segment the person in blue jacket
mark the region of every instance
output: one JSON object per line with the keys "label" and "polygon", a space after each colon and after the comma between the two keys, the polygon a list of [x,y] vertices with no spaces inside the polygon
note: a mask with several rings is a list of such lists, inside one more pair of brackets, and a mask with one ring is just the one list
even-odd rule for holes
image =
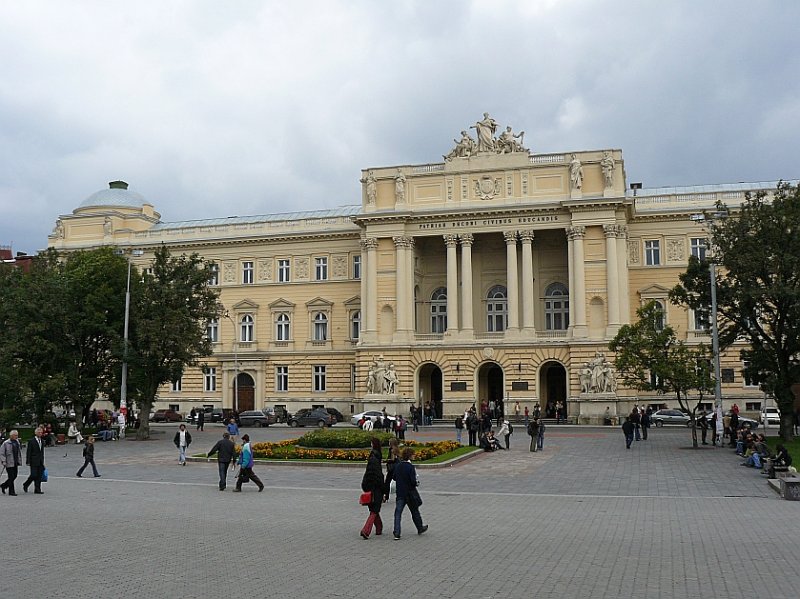
{"label": "person in blue jacket", "polygon": [[253,481],[258,487],[260,492],[264,490],[264,485],[257,475],[253,472],[252,468],[254,463],[253,453],[250,443],[249,435],[246,434],[242,436],[242,446],[238,462],[240,466],[239,474],[234,492],[242,492],[242,484],[249,481]]}
{"label": "person in blue jacket", "polygon": [[408,506],[411,513],[413,522],[417,529],[418,534],[423,534],[429,527],[423,523],[419,508],[422,504],[422,500],[417,489],[418,481],[415,469],[411,461],[413,454],[413,448],[407,447],[401,451],[401,462],[394,468],[393,477],[396,482],[396,504],[394,516],[394,540],[399,540],[401,536],[401,519],[404,508]]}

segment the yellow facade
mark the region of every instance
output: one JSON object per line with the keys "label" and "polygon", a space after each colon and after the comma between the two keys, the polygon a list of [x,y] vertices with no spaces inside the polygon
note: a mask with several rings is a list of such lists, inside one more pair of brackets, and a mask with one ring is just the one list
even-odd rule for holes
{"label": "yellow facade", "polygon": [[[156,407],[176,406],[182,413],[199,406],[236,407],[242,409],[284,405],[290,410],[315,405],[334,407],[347,414],[373,408],[406,413],[412,404],[432,404],[439,416],[449,417],[482,400],[503,399],[508,411],[516,401],[531,408],[565,402],[567,415],[579,422],[596,422],[608,406],[616,414],[626,413],[634,403],[674,404],[673,398],[641,395],[618,384],[615,390],[583,389],[578,371],[607,348],[608,341],[645,300],[662,301],[668,323],[689,340],[710,342],[704,331],[695,330],[693,316],[665,299],[705,232],[688,216],[713,206],[717,198],[734,205],[744,198],[744,186],[627,191],[623,157],[620,149],[536,155],[518,147],[512,152],[476,151],[437,163],[364,169],[361,205],[312,212],[163,223],[151,204],[116,181],[116,188],[94,194],[70,215],[61,215],[49,245],[65,251],[108,245],[145,251],[133,263],[145,269],[154,249],[165,243],[173,253],[196,252],[219,265],[218,285],[227,314],[217,325],[213,356],[185,372],[179,387],[165,386]],[[759,409],[764,394],[744,381],[736,347],[722,357],[724,403]],[[397,380],[380,389],[373,372],[389,377],[392,369]]]}

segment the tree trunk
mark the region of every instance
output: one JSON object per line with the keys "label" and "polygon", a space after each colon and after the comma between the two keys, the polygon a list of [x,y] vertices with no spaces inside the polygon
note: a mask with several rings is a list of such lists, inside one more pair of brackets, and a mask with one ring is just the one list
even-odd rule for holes
{"label": "tree trunk", "polygon": [[780,410],[780,426],[779,435],[784,442],[790,442],[793,440],[794,422],[794,415],[790,412],[786,413],[782,410]]}
{"label": "tree trunk", "polygon": [[150,440],[149,415],[152,408],[152,400],[149,401],[143,400],[141,402],[142,406],[140,410],[140,425],[136,433],[136,440]]}
{"label": "tree trunk", "polygon": [[692,446],[695,449],[699,448],[697,434],[697,429],[696,408],[690,412],[691,424]]}

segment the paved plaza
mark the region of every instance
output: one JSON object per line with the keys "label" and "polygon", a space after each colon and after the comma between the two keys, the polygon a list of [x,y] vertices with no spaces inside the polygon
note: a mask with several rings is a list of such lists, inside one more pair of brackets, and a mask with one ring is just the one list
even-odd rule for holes
{"label": "paved plaza", "polygon": [[[44,485],[45,495],[0,496],[1,564],[3,597],[172,597],[184,599],[207,597],[364,597],[445,597],[486,598],[613,597],[794,598],[798,597],[797,559],[800,547],[800,504],[781,500],[755,470],[743,468],[730,449],[689,450],[690,434],[686,428],[653,429],[648,439],[627,450],[618,428],[549,427],[543,453],[530,453],[522,424],[512,438],[512,451],[482,455],[452,468],[420,470],[423,518],[431,529],[423,536],[416,535],[408,513],[404,515],[402,540],[392,541],[390,525],[383,536],[362,540],[357,534],[368,512],[357,504],[362,468],[257,465],[255,469],[267,486],[262,494],[251,484],[241,494],[217,491],[215,463],[197,463],[178,468],[171,427],[158,428],[154,442],[97,443],[96,457],[102,479],[74,477],[82,461],[79,445],[50,449],[46,458],[51,480]],[[204,433],[193,433],[192,453],[207,451],[221,434],[222,428],[209,425]],[[284,427],[248,431],[255,440],[278,440],[297,435]],[[434,428],[408,438],[435,439],[454,437],[451,430]],[[385,504],[383,518],[390,522],[394,505]]]}

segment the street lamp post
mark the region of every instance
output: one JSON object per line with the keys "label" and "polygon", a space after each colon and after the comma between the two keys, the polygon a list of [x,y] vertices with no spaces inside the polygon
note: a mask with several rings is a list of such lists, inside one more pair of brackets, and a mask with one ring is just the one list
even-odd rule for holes
{"label": "street lamp post", "polygon": [[125,417],[127,417],[127,385],[128,365],[127,361],[128,353],[129,326],[130,304],[131,261],[130,256],[139,256],[143,255],[143,250],[116,250],[117,255],[122,255],[126,256],[127,262],[127,279],[125,301],[124,324],[124,334],[123,357],[120,396],[120,410]]}
{"label": "street lamp post", "polygon": [[226,309],[224,317],[231,321],[233,332],[233,341],[234,363],[235,372],[234,383],[234,411],[238,413],[238,400],[239,396],[238,391],[238,380],[239,368],[237,351],[238,353],[238,346],[236,334],[237,332],[235,322]]}

